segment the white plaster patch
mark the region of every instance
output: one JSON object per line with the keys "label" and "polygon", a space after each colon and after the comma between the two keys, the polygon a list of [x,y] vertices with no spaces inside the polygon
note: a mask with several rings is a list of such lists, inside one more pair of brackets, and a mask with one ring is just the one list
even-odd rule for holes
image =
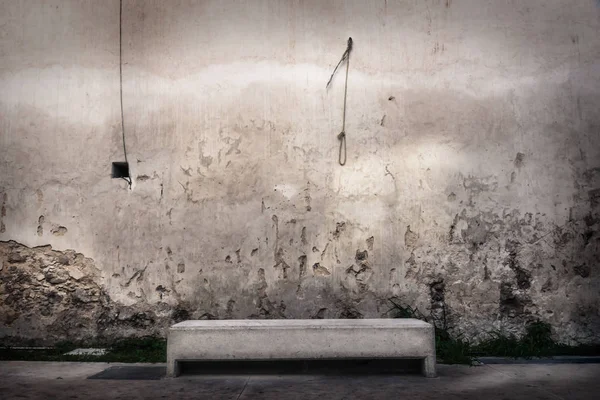
{"label": "white plaster patch", "polygon": [[290,199],[295,196],[298,192],[298,190],[293,185],[285,184],[278,184],[280,185],[275,185],[274,189],[278,192],[280,193],[288,199]]}
{"label": "white plaster patch", "polygon": [[101,356],[107,354],[107,350],[103,348],[78,348],[64,354],[67,355],[80,355],[97,356]]}

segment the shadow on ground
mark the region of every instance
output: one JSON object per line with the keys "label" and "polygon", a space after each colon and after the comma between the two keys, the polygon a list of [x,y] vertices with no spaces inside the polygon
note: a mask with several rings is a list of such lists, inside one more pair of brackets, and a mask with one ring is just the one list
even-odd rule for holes
{"label": "shadow on ground", "polygon": [[130,364],[31,362],[16,361],[12,362],[0,362],[0,399],[165,399],[169,398],[186,399],[300,399],[307,400],[340,399],[484,399],[488,400],[521,399],[595,399],[600,391],[600,364],[510,365],[488,365],[473,367],[458,365],[439,365],[439,378],[427,379],[415,374],[395,373],[370,363],[354,365],[323,364],[314,366],[272,364],[257,367],[251,374],[244,370],[247,365],[227,365],[227,372],[218,370],[213,362],[206,372],[207,363],[190,365],[185,375],[174,379],[143,380],[141,376],[126,380],[85,379],[114,367],[142,367],[164,375],[164,364]]}

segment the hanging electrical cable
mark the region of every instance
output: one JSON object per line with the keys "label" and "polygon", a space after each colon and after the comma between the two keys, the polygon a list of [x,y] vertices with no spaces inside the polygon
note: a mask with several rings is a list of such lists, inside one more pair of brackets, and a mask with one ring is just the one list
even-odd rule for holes
{"label": "hanging electrical cable", "polygon": [[[123,77],[122,36],[122,28],[123,0],[120,0],[119,21],[119,76],[120,82],[120,108],[121,118],[122,138],[125,163],[127,167],[127,173],[129,173],[129,166],[128,162],[126,145],[125,134],[124,118],[123,97]],[[128,182],[129,188],[131,189],[132,182],[130,176],[126,176],[121,178]]]}
{"label": "hanging electrical cable", "polygon": [[[337,137],[340,142],[338,158],[338,161],[341,166],[345,166],[347,158],[345,125],[346,115],[347,92],[348,80],[349,63],[350,55],[353,46],[353,42],[350,36],[347,43],[347,47],[340,60],[336,66],[326,86],[327,89],[331,83],[334,76],[340,65],[346,60],[346,67],[345,84],[344,91],[343,112],[342,129]],[[343,155],[343,162],[342,159],[342,153]]]}

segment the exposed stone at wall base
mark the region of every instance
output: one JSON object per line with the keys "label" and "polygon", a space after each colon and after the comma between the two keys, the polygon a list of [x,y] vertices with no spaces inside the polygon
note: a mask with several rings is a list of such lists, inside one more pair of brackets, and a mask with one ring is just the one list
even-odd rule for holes
{"label": "exposed stone at wall base", "polygon": [[82,341],[161,333],[161,328],[167,326],[171,316],[171,307],[155,305],[153,311],[148,307],[127,307],[114,303],[98,283],[100,273],[92,260],[72,250],[62,251],[52,250],[51,246],[45,246],[30,248],[13,241],[0,242],[0,338],[4,345],[21,344],[30,341],[41,344],[51,344],[64,340]]}
{"label": "exposed stone at wall base", "polygon": [[[164,335],[170,324],[188,319],[254,318],[300,318],[306,316],[296,315],[297,304],[292,304],[286,293],[280,293],[292,307],[288,311],[284,300],[271,293],[262,268],[258,270],[257,283],[250,283],[247,293],[233,296],[226,305],[213,304],[207,310],[198,303],[167,296],[173,289],[157,286],[157,291],[165,294],[165,301],[150,303],[144,299],[127,306],[111,300],[101,283],[101,273],[93,260],[72,250],[57,251],[48,246],[30,248],[14,241],[0,242],[0,339],[4,345],[31,343],[50,345],[63,340],[78,341],[110,340],[123,337],[153,335]],[[415,281],[414,287],[424,287],[424,293],[413,292],[390,297],[395,303],[415,308],[430,321],[470,340],[480,340],[486,332],[476,328],[477,322],[519,335],[528,323],[538,320],[553,323],[556,338],[572,343],[597,343],[600,318],[592,308],[598,299],[586,291],[572,296],[570,302],[555,311],[548,309],[552,305],[557,307],[562,291],[555,282],[567,287],[582,287],[581,283],[590,278],[589,274],[581,274],[582,268],[562,268],[554,279],[535,265],[526,270],[520,267],[523,257],[517,241],[508,240],[506,251],[498,254],[508,254],[502,264],[468,283],[466,279],[457,279],[452,262],[440,268],[427,263],[428,250],[415,250],[408,262],[407,280],[423,281],[422,286]],[[367,250],[356,250],[354,263],[345,273],[357,282],[355,286],[344,284],[336,291],[312,284],[293,294],[297,298],[320,290],[320,306],[309,318],[361,318],[390,316],[388,299],[367,285],[373,273]],[[244,316],[235,302],[253,304],[254,311]],[[322,279],[316,270],[313,277]],[[561,320],[568,322],[568,326],[559,324]],[[581,312],[573,313],[571,305]],[[423,305],[423,299],[428,299],[429,304]],[[476,256],[468,256],[473,263]],[[468,240],[469,233],[461,237]]]}

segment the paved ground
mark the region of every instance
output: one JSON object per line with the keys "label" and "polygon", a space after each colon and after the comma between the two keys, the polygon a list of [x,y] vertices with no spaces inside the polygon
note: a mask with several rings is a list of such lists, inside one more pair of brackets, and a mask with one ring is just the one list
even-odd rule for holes
{"label": "paved ground", "polygon": [[[573,399],[600,399],[600,364],[508,365],[487,365],[475,367],[439,365],[439,378],[429,379],[414,375],[371,374],[367,371],[357,375],[326,375],[320,374],[306,375],[204,375],[184,376],[174,379],[146,380],[107,380],[86,378],[112,367],[125,364],[28,362],[0,362],[0,399],[179,399],[278,399],[320,399],[482,399],[486,400],[505,399]],[[152,364],[134,364],[146,368]]]}

